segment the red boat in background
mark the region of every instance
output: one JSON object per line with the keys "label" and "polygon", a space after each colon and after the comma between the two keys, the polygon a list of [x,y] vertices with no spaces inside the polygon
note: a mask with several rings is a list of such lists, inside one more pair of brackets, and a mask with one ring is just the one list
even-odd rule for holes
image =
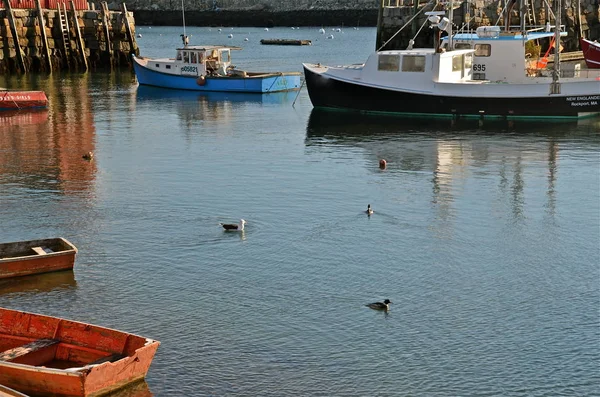
{"label": "red boat in background", "polygon": [[584,38],[580,38],[580,44],[586,64],[589,69],[600,69],[600,43],[596,41],[591,41]]}
{"label": "red boat in background", "polygon": [[19,109],[42,108],[46,108],[48,105],[48,99],[43,91],[29,91],[9,90],[0,88],[0,110],[14,110]]}

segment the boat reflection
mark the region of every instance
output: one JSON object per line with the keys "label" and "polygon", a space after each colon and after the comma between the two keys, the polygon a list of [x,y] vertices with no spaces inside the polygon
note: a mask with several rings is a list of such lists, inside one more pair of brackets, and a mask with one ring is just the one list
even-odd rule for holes
{"label": "boat reflection", "polygon": [[41,292],[45,293],[57,290],[76,288],[76,282],[73,270],[71,270],[48,273],[28,276],[18,277],[8,279],[0,280],[0,295],[28,292]]}
{"label": "boat reflection", "polygon": [[348,141],[353,140],[357,141],[382,137],[388,138],[394,135],[405,136],[409,134],[429,135],[441,138],[462,137],[485,135],[539,135],[549,137],[562,137],[574,134],[581,136],[588,134],[596,137],[600,129],[600,118],[568,119],[557,119],[552,121],[536,119],[522,119],[518,120],[465,118],[456,119],[446,118],[421,118],[395,117],[391,115],[382,115],[362,114],[354,112],[334,111],[314,108],[311,112],[307,127],[307,145],[318,144],[325,138]]}
{"label": "boat reflection", "polygon": [[150,397],[154,396],[145,380],[141,380],[141,381],[118,390],[112,393],[105,395],[105,397]]}
{"label": "boat reflection", "polygon": [[0,124],[2,127],[13,126],[19,126],[36,125],[44,123],[48,120],[48,109],[30,109],[28,110],[14,110],[4,111],[0,112]]}

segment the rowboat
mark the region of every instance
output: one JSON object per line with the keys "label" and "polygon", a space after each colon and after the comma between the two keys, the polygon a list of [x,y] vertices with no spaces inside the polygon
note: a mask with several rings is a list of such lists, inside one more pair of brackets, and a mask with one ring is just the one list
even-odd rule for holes
{"label": "rowboat", "polygon": [[77,248],[67,240],[63,238],[52,238],[47,239],[23,241],[4,243],[0,244],[0,279],[43,273],[72,269],[74,265],[75,257],[77,253]]}
{"label": "rowboat", "polygon": [[584,38],[580,38],[580,44],[586,64],[589,69],[600,69],[600,42],[588,40]]}
{"label": "rowboat", "polygon": [[130,383],[142,380],[146,375],[160,342],[129,333],[76,321],[4,308],[0,308],[0,383],[23,393],[57,397],[95,397],[123,387]]}
{"label": "rowboat", "polygon": [[0,87],[0,110],[30,109],[35,108],[46,108],[48,105],[48,99],[43,91],[30,91],[8,90]]}

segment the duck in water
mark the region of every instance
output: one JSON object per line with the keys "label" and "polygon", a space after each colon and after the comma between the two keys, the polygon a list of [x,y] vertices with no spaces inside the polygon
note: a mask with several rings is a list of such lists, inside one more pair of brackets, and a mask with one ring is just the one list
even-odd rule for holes
{"label": "duck in water", "polygon": [[369,203],[366,211],[365,211],[368,216],[370,216],[375,212],[372,209],[370,204]]}
{"label": "duck in water", "polygon": [[367,304],[366,306],[372,309],[377,310],[382,310],[387,311],[390,309],[389,305],[393,303],[388,299],[386,299],[382,302],[376,302]]}
{"label": "duck in water", "polygon": [[220,223],[220,224],[224,229],[226,231],[242,231],[244,230],[244,226],[246,223],[247,222],[243,219],[241,219],[239,223],[240,224],[228,224]]}

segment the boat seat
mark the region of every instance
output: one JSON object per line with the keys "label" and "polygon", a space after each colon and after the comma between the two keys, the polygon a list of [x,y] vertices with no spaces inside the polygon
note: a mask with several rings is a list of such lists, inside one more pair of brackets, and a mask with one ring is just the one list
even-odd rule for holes
{"label": "boat seat", "polygon": [[39,255],[45,255],[53,252],[50,248],[44,247],[32,247],[32,250]]}
{"label": "boat seat", "polygon": [[0,353],[0,361],[11,361],[17,358],[25,355],[39,350],[59,343],[60,341],[56,339],[39,339],[26,344],[10,349]]}

